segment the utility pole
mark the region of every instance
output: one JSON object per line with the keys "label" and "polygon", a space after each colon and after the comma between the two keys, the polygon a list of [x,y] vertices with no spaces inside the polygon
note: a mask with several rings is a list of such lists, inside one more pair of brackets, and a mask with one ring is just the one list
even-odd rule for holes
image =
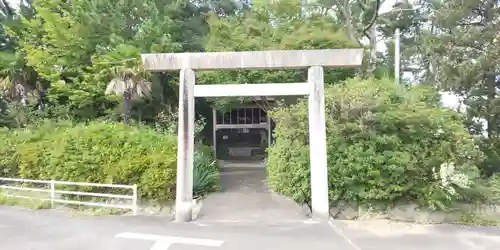
{"label": "utility pole", "polygon": [[395,80],[396,84],[399,84],[400,82],[400,29],[398,28],[396,28],[395,33],[394,44],[395,48],[394,53],[394,68]]}
{"label": "utility pole", "polygon": [[[400,68],[401,62],[401,55],[400,48],[401,44],[400,37],[401,36],[400,32],[400,28],[396,28],[394,36],[394,75],[396,84],[400,84],[401,72]],[[397,4],[402,3],[407,3],[407,1],[395,0],[387,0],[381,5],[385,5],[379,9],[378,15],[380,16],[395,12],[400,14],[404,11],[415,11],[411,8],[400,9],[396,7]],[[386,8],[391,5],[393,7]]]}

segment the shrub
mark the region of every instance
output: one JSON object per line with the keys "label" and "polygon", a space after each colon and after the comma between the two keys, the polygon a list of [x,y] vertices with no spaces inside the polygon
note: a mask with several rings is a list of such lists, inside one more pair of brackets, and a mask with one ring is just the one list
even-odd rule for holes
{"label": "shrub", "polygon": [[[329,87],[325,90],[325,105],[326,109],[329,194],[331,201],[342,200],[353,202],[394,204],[396,202],[416,202],[425,206],[444,208],[465,194],[462,187],[450,182],[445,183],[454,187],[456,191],[453,195],[448,194],[449,188],[443,186],[443,177],[439,174],[442,166],[453,164],[455,173],[467,176],[467,185],[472,185],[478,176],[477,163],[483,158],[472,138],[463,127],[462,117],[454,111],[438,107],[434,92],[421,86],[411,87],[398,86],[388,79],[378,80],[351,79],[340,85]],[[307,102],[303,100],[292,106],[278,108],[270,113],[277,122],[275,133],[275,142],[268,150],[268,180],[271,188],[300,202],[310,201],[310,176],[308,137]]]}
{"label": "shrub", "polygon": [[5,177],[13,177],[17,174],[18,170],[17,157],[16,151],[14,145],[16,144],[13,140],[15,137],[11,135],[12,131],[8,129],[4,128],[0,128],[0,139],[1,143],[0,144],[0,176]]}
{"label": "shrub", "polygon": [[487,181],[486,185],[488,188],[486,189],[488,193],[486,195],[489,199],[490,202],[496,204],[500,204],[500,174],[496,174],[487,179]]}
{"label": "shrub", "polygon": [[200,153],[207,157],[210,161],[215,161],[215,159],[213,153],[213,148],[209,146],[201,144],[199,144],[199,143],[195,145],[195,151]]}
{"label": "shrub", "polygon": [[[91,122],[87,124],[73,124],[66,122],[46,123],[37,128],[28,128],[17,132],[10,138],[16,142],[10,145],[16,150],[10,160],[1,159],[11,168],[15,168],[17,163],[20,177],[34,179],[51,179],[71,181],[105,183],[130,184],[138,184],[140,197],[149,199],[162,200],[172,200],[175,194],[176,166],[176,140],[174,136],[158,133],[146,127],[128,127],[119,123],[99,122]],[[103,191],[99,188],[90,187],[74,187],[81,191]],[[14,152],[2,146],[0,150],[0,155],[6,155]]]}
{"label": "shrub", "polygon": [[[25,150],[29,151],[30,147],[23,147],[27,144],[33,143],[41,139],[45,134],[50,133],[56,128],[64,126],[70,126],[71,124],[62,122],[56,125],[54,122],[46,122],[35,128],[31,126],[27,128],[17,129],[12,130],[5,128],[0,128],[0,140],[3,142],[0,146],[0,176],[7,177],[13,177],[18,175],[19,169],[21,162],[19,157],[20,151]],[[34,152],[23,152],[30,157],[23,160],[37,160],[40,156],[38,151]]]}
{"label": "shrub", "polygon": [[220,187],[219,182],[219,170],[213,157],[213,154],[211,148],[204,146],[199,146],[197,150],[194,154],[193,184],[193,195],[196,197],[201,197],[206,195],[209,193],[219,191]]}
{"label": "shrub", "polygon": [[[0,129],[0,140],[5,142],[0,147],[0,163],[2,176],[18,176],[31,179],[49,179],[84,182],[127,184],[138,184],[139,197],[163,201],[175,199],[176,169],[176,138],[172,135],[160,133],[147,127],[128,127],[119,123],[101,122],[103,121],[75,124],[65,121],[60,122],[44,121],[40,125],[16,130]],[[211,147],[203,145],[197,145],[194,157],[194,196],[202,196],[219,189],[219,173],[213,157]],[[74,187],[65,187],[66,189],[92,192],[105,191],[101,188],[91,187]],[[119,193],[124,190],[113,190]]]}
{"label": "shrub", "polygon": [[485,155],[484,161],[478,166],[484,176],[488,177],[498,173],[500,173],[500,140],[494,137],[492,138],[486,138],[482,136],[478,136],[477,143],[480,147],[482,151]]}

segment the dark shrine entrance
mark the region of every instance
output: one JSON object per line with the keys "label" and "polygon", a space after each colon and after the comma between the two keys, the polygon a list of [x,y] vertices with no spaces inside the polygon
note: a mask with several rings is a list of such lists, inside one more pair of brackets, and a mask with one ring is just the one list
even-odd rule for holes
{"label": "dark shrine entrance", "polygon": [[227,161],[239,161],[244,162],[261,161],[265,159],[266,155],[266,148],[270,145],[272,130],[272,122],[270,118],[260,105],[254,104],[246,104],[233,107],[227,111],[221,111],[213,109],[214,118],[213,122],[214,152],[218,160]]}

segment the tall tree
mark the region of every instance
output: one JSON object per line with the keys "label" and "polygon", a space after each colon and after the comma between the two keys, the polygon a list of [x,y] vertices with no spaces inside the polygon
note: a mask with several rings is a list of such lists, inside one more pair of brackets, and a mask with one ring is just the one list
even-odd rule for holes
{"label": "tall tree", "polygon": [[378,12],[383,1],[384,0],[308,0],[306,6],[308,8],[312,8],[314,12],[318,14],[332,16],[338,21],[344,24],[348,36],[350,40],[362,46],[365,39],[368,41],[368,56],[366,62],[366,74],[371,75],[374,73],[378,59],[376,49],[378,40],[377,39],[377,23],[379,20]]}
{"label": "tall tree", "polygon": [[[94,64],[98,64],[116,72],[114,77],[108,84],[105,91],[106,95],[115,94],[120,95],[123,100],[123,120],[125,125],[129,124],[131,105],[132,107],[132,101],[142,98],[151,98],[152,94],[151,87],[152,83],[147,80],[147,76],[145,72],[137,61],[138,60],[132,60],[141,53],[133,46],[121,45],[114,51],[94,60]],[[117,65],[115,61],[123,61],[123,63]],[[133,59],[128,61],[127,61],[121,59],[128,58]]]}
{"label": "tall tree", "polygon": [[[117,76],[116,71],[95,64],[96,59],[113,52],[123,45],[135,47],[139,52],[135,58],[121,57],[115,59],[114,65],[122,65],[131,59],[139,64],[139,53],[199,51],[203,49],[204,37],[208,30],[206,22],[206,13],[216,8],[208,3],[197,3],[187,0],[174,0],[168,1],[148,0],[144,1],[134,0],[129,1],[115,0],[77,0],[69,2],[64,0],[37,0],[34,5],[36,12],[34,18],[22,20],[25,27],[24,32],[17,37],[21,44],[22,51],[26,53],[28,65],[32,66],[46,82],[50,83],[49,99],[54,103],[67,105],[74,115],[84,117],[102,116],[107,106],[104,95],[107,84]],[[154,75],[153,80],[160,82],[164,91],[175,96],[164,99],[176,99],[175,75],[168,73]],[[236,12],[227,6],[223,9],[228,13]]]}
{"label": "tall tree", "polygon": [[433,32],[427,35],[425,46],[430,56],[433,76],[436,82],[442,89],[451,90],[464,98],[469,106],[473,116],[484,118],[487,123],[488,137],[495,137],[500,130],[499,113],[497,89],[500,85],[499,79],[500,71],[500,40],[498,29],[500,22],[500,2],[496,0],[477,0],[465,1],[451,0],[449,1],[435,1],[432,7],[436,10],[431,17],[434,28]]}
{"label": "tall tree", "polygon": [[[489,156],[484,168],[486,172],[497,171],[500,163],[499,151],[500,139],[500,99],[498,93],[500,85],[500,36],[498,30],[500,23],[500,0],[471,0],[467,1],[451,0],[445,1],[432,1],[430,5],[432,9],[430,17],[432,28],[425,36],[423,47],[430,66],[429,70],[431,78],[440,89],[451,91],[463,99],[469,120],[469,128],[471,132],[478,134],[486,134],[487,138],[482,145]],[[486,124],[485,129],[481,123]]]}
{"label": "tall tree", "polygon": [[[228,17],[221,17],[212,15],[209,21],[210,32],[207,40],[206,51],[227,51],[301,49],[346,48],[360,47],[357,43],[349,40],[343,27],[334,18],[313,13],[304,13],[303,4],[300,0],[282,1],[255,1],[249,11]],[[301,82],[306,81],[306,71],[300,70],[262,70],[256,71],[249,70],[245,71],[209,72],[200,76],[200,83],[254,83],[277,82]],[[325,72],[325,82],[333,84],[354,75],[355,71],[351,69],[333,69]],[[250,101],[244,98],[221,98],[216,101],[221,107],[233,102]],[[265,102],[266,98],[260,97]]]}

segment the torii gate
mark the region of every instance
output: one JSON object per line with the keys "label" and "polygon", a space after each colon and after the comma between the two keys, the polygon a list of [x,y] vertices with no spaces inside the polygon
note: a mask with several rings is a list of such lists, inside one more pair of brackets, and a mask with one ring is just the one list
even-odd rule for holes
{"label": "torii gate", "polygon": [[[325,50],[290,50],[268,51],[232,52],[180,53],[169,53],[145,54],[141,55],[143,64],[146,70],[153,71],[167,71],[180,70],[179,97],[179,112],[176,195],[175,218],[177,222],[192,221],[193,157],[194,149],[195,97],[261,96],[307,95],[308,99],[311,181],[312,213],[313,219],[322,220],[329,220],[329,214],[327,162],[323,67],[354,67],[362,65],[363,49],[327,49]],[[303,69],[308,67],[308,79],[306,83],[277,83],[255,84],[229,84],[195,85],[195,70],[250,69]]]}

